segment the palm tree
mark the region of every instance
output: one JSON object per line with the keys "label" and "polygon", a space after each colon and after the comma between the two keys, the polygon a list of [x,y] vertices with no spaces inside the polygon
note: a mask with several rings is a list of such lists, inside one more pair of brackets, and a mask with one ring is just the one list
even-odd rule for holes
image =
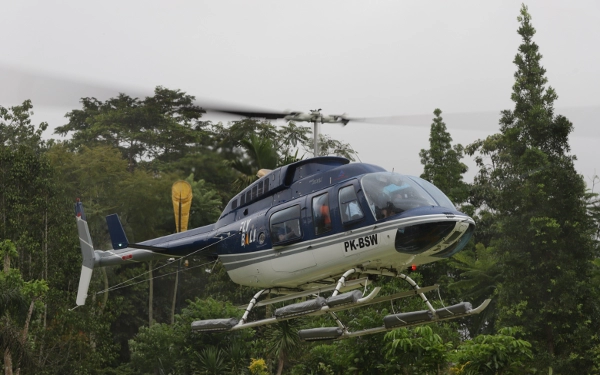
{"label": "palm tree", "polygon": [[243,149],[245,154],[242,158],[227,163],[241,174],[234,182],[234,188],[240,190],[248,186],[258,179],[257,173],[262,169],[271,170],[283,165],[286,165],[299,160],[297,150],[294,155],[286,154],[280,156],[277,151],[276,146],[273,141],[267,138],[261,137],[255,134],[251,134],[248,139],[244,139],[240,141],[240,145]]}
{"label": "palm tree", "polygon": [[[451,288],[455,288],[461,291],[465,297],[470,297],[476,305],[491,297],[495,293],[497,286],[501,280],[501,273],[499,261],[493,247],[486,247],[480,243],[475,246],[475,252],[467,251],[460,252],[452,257],[449,264],[462,271],[460,280],[450,285]],[[487,331],[493,330],[492,326],[495,320],[493,317],[495,314],[495,303],[496,299],[492,299],[490,306],[481,313],[473,317],[475,323],[478,331],[486,330]]]}
{"label": "palm tree", "polygon": [[213,375],[217,375],[225,373],[228,369],[227,363],[224,360],[223,351],[217,347],[211,346],[210,347],[203,349],[201,353],[197,354],[200,364],[201,373]]}
{"label": "palm tree", "polygon": [[266,337],[269,343],[269,353],[278,359],[277,375],[281,375],[286,361],[298,350],[301,345],[301,342],[297,332],[300,324],[297,320],[287,320],[270,326],[266,334]]}

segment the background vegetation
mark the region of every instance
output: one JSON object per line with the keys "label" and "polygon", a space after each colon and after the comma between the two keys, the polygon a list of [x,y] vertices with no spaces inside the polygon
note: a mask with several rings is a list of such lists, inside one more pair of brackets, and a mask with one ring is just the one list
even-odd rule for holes
{"label": "background vegetation", "polygon": [[[552,108],[558,94],[548,85],[527,7],[523,6],[518,19],[522,43],[515,57],[516,72],[511,96],[515,108],[501,112],[500,132],[465,147],[453,144],[438,108],[434,112],[429,148],[421,151],[424,177],[438,186],[479,224],[472,243],[454,258],[425,266],[411,275],[422,285],[441,284],[446,305],[467,299],[475,305],[492,296],[493,302],[483,314],[456,322],[435,324],[338,342],[306,344],[299,341],[297,329],[328,324],[324,318],[294,321],[228,334],[193,335],[189,328],[193,320],[240,315],[235,305],[245,303],[255,291],[231,283],[220,265],[197,257],[180,271],[178,308],[173,311],[176,263],[120,266],[95,271],[87,305],[73,310],[81,260],[72,208],[75,196],[84,200],[92,237],[97,248],[111,248],[103,217],[118,211],[131,241],[142,241],[175,231],[169,188],[176,179],[185,179],[193,185],[192,228],[215,222],[224,204],[262,168],[274,168],[305,156],[311,129],[291,123],[279,129],[264,121],[244,120],[225,125],[204,122],[190,94],[157,86],[153,97],[141,99],[122,94],[103,102],[93,98],[81,98],[82,107],[66,114],[67,123],[54,131],[59,135],[71,135],[67,141],[41,138],[47,124],[31,124],[32,102],[0,110],[0,256],[4,264],[0,277],[0,351],[5,374],[262,374],[279,373],[302,374],[445,374],[600,373],[599,305],[600,263],[598,256],[600,205],[597,195],[586,184],[574,168],[567,139],[574,126]],[[355,329],[377,326],[391,310],[421,310],[417,299],[347,311],[339,315]],[[326,138],[322,141],[325,153],[353,157],[351,146]],[[479,170],[472,185],[463,181],[465,154],[475,159]],[[385,293],[405,287],[398,280],[379,282]],[[118,288],[118,284],[137,276],[136,283]],[[151,274],[157,280],[148,282],[148,270],[158,268]],[[270,314],[264,307],[254,314]]]}

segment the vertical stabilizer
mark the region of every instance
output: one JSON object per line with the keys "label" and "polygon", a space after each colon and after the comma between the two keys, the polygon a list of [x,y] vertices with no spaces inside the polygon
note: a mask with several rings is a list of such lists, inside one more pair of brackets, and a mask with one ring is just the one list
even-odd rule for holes
{"label": "vertical stabilizer", "polygon": [[112,214],[107,216],[106,215],[106,220],[113,248],[115,250],[126,248],[130,245],[129,244],[125,233],[123,227],[117,214]]}
{"label": "vertical stabilizer", "polygon": [[77,296],[76,303],[78,305],[84,305],[86,299],[95,261],[94,251],[91,238],[83,209],[82,203],[78,201],[75,206],[75,209],[77,217],[77,224],[80,243],[83,259],[81,272]]}

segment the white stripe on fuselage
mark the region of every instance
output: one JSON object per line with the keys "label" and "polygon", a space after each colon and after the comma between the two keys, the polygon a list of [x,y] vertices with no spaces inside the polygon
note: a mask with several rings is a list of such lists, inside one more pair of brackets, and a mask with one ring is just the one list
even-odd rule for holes
{"label": "white stripe on fuselage", "polygon": [[[220,258],[227,268],[230,278],[238,284],[259,287],[295,287],[310,282],[338,275],[353,267],[369,262],[369,267],[380,267],[403,268],[415,262],[420,264],[430,262],[435,259],[428,256],[430,251],[417,255],[399,253],[395,248],[395,238],[397,228],[423,223],[448,221],[459,222],[466,221],[471,222],[468,217],[462,216],[449,217],[445,215],[429,215],[386,222],[332,235],[327,237],[305,241],[289,246],[249,253],[247,257],[242,254],[221,255]],[[423,257],[423,262],[417,261],[415,257]]]}

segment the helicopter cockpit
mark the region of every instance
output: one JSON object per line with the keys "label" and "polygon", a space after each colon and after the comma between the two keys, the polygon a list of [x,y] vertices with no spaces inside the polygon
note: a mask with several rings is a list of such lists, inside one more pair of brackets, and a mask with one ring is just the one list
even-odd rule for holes
{"label": "helicopter cockpit", "polygon": [[370,208],[376,220],[381,220],[408,210],[421,207],[436,206],[455,208],[452,203],[437,187],[425,180],[416,177],[387,172],[378,172],[365,175],[361,180],[362,187],[368,202]]}

